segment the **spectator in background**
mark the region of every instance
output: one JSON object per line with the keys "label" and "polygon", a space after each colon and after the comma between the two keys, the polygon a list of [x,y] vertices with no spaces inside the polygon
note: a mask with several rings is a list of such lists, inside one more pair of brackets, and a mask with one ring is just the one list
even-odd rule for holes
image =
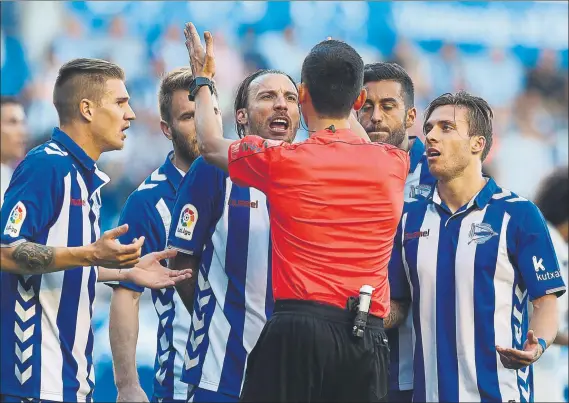
{"label": "spectator in background", "polygon": [[250,75],[256,71],[262,69],[268,69],[268,62],[259,50],[259,44],[258,37],[254,28],[249,26],[242,40],[242,50],[245,66],[246,74]]}
{"label": "spectator in background", "polygon": [[130,80],[135,79],[147,73],[147,63],[145,63],[146,50],[145,45],[140,36],[135,36],[130,33],[125,19],[121,16],[115,16],[110,21],[106,35],[100,36],[100,57],[104,59],[123,66],[125,73]]}
{"label": "spectator in background", "polygon": [[300,71],[302,63],[306,53],[298,41],[295,35],[295,31],[292,26],[288,26],[283,31],[277,32],[267,32],[260,36],[259,40],[260,50],[269,63],[270,68],[277,69],[288,72],[298,82],[300,79]]}
{"label": "spectator in background", "polygon": [[[504,134],[501,140],[501,146],[496,155],[493,164],[500,182],[506,183],[508,187],[525,198],[532,199],[539,183],[540,179],[553,169],[553,137],[545,135],[548,125],[551,126],[550,112],[546,109],[541,96],[536,93],[524,93],[517,100],[512,112],[511,124]],[[523,169],[532,175],[520,175],[520,169]]]}
{"label": "spectator in background", "polygon": [[34,145],[39,144],[47,140],[52,134],[53,127],[58,126],[58,116],[53,104],[52,94],[53,90],[61,63],[56,54],[54,44],[48,48],[40,62],[34,65],[32,76],[32,80],[26,91],[28,102],[28,114],[29,118],[28,125],[29,131],[32,137],[32,141]]}
{"label": "spectator in background", "polygon": [[26,118],[23,106],[16,98],[5,96],[0,97],[0,198],[0,206],[2,205],[5,192],[9,185],[15,164],[24,157],[26,150]]}
{"label": "spectator in background", "polygon": [[[543,179],[536,197],[536,204],[542,212],[547,222],[551,239],[553,243],[563,278],[566,284],[568,277],[568,266],[569,214],[567,206],[569,206],[569,174],[567,166],[561,166]],[[564,390],[567,384],[567,351],[563,352],[561,346],[568,347],[568,297],[565,293],[559,300],[558,308],[559,320],[559,331],[553,344],[539,361],[534,364],[535,402],[558,402],[565,401]]]}
{"label": "spectator in background", "polygon": [[458,49],[456,45],[452,43],[445,43],[434,57],[430,57],[431,73],[431,78],[433,85],[433,95],[437,96],[444,93],[457,91],[464,88],[464,66]]}
{"label": "spectator in background", "polygon": [[4,30],[0,30],[0,44],[1,68],[0,72],[1,86],[1,94],[14,96],[19,95],[24,88],[29,78],[29,69],[27,60],[25,50],[17,37],[5,34]]}
{"label": "spectator in background", "polygon": [[562,73],[558,65],[558,57],[556,52],[545,48],[541,53],[537,66],[529,70],[526,78],[528,91],[536,91],[546,99],[550,99],[560,105],[567,105],[567,76]]}

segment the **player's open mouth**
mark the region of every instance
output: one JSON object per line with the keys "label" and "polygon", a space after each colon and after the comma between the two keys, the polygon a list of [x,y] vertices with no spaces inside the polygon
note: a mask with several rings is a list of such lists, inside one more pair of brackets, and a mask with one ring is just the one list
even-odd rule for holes
{"label": "player's open mouth", "polygon": [[428,148],[427,151],[427,156],[430,160],[430,158],[435,158],[441,155],[441,154],[437,149],[433,148]]}
{"label": "player's open mouth", "polygon": [[277,132],[283,132],[283,133],[287,131],[289,127],[289,122],[287,119],[283,118],[276,118],[269,123],[269,127],[272,131]]}

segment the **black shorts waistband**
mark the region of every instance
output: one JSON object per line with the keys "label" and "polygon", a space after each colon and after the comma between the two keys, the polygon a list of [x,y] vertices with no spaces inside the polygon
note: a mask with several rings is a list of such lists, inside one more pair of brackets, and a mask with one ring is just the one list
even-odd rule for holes
{"label": "black shorts waistband", "polygon": [[[300,300],[284,299],[282,300],[276,300],[275,302],[273,314],[284,313],[301,313],[320,318],[336,322],[352,325],[355,317],[354,313],[344,309],[328,304],[312,301]],[[370,314],[367,319],[367,327],[369,328],[384,329],[383,319]]]}

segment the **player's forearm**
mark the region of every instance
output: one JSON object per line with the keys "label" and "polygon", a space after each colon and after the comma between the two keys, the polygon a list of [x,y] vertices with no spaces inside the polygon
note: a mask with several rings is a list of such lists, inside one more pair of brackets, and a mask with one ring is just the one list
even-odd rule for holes
{"label": "player's forearm", "polygon": [[218,124],[214,109],[213,98],[211,92],[207,86],[203,86],[198,91],[195,98],[195,117],[196,135],[200,152],[204,159],[210,163],[217,166],[227,172],[228,168],[228,153],[229,147],[232,141],[223,138],[222,127]]}
{"label": "player's forearm", "polygon": [[140,293],[120,287],[113,291],[111,302],[110,313],[109,335],[114,369],[115,383],[118,389],[134,386],[139,384],[136,362],[136,347],[139,329],[139,305]]}
{"label": "player's forearm", "polygon": [[563,346],[568,346],[569,344],[569,334],[566,332],[562,332],[564,333],[558,333],[554,341],[554,345],[555,344]]}
{"label": "player's forearm", "polygon": [[529,327],[534,333],[536,337],[544,339],[549,347],[556,338],[558,329],[558,316],[557,297],[554,295],[547,295],[532,301],[533,308],[533,312]]}
{"label": "player's forearm", "polygon": [[410,301],[396,300],[390,300],[390,312],[387,318],[384,319],[384,327],[387,329],[399,327],[405,320],[407,316],[409,308]]}
{"label": "player's forearm", "polygon": [[130,282],[129,275],[130,269],[112,269],[103,267],[99,267],[97,282],[116,282],[121,281]]}
{"label": "player's forearm", "polygon": [[15,274],[26,275],[34,275],[43,274],[60,271],[76,267],[92,265],[95,260],[94,253],[92,245],[77,247],[55,247],[47,246],[30,242],[24,242],[13,247],[6,247],[0,248],[1,257],[0,270]]}

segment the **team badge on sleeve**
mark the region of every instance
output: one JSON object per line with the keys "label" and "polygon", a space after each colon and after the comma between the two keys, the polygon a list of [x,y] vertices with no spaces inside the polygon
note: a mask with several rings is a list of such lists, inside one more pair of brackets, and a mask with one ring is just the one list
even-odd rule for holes
{"label": "team badge on sleeve", "polygon": [[24,204],[20,200],[14,207],[10,213],[6,226],[4,230],[4,234],[14,238],[18,237],[20,233],[21,228],[26,217],[26,208]]}
{"label": "team badge on sleeve", "polygon": [[175,236],[179,238],[187,240],[191,240],[193,235],[194,230],[198,219],[198,214],[197,210],[195,206],[191,204],[186,204],[182,209],[175,232]]}

